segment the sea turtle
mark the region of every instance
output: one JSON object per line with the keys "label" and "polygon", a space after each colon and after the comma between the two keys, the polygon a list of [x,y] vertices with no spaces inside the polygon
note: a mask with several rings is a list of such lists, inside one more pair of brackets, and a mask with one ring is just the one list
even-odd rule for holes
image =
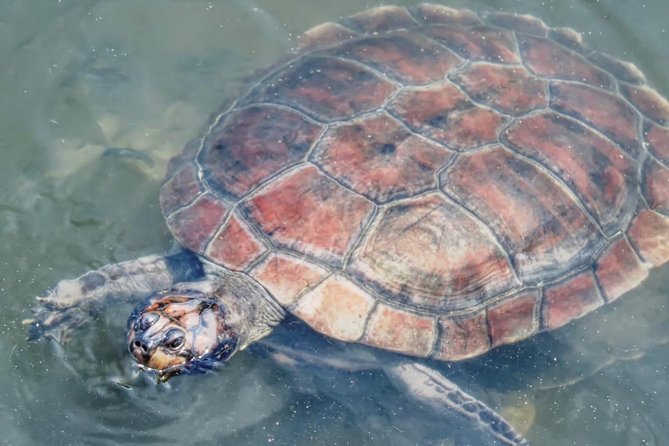
{"label": "sea turtle", "polygon": [[613,301],[645,280],[649,269],[669,260],[669,102],[647,85],[643,75],[634,65],[588,49],[572,29],[550,28],[536,17],[503,13],[478,14],[425,3],[412,7],[380,7],[310,29],[299,40],[296,50],[256,77],[250,88],[215,117],[205,133],[171,161],[159,202],[179,250],[103,267],[75,279],[62,281],[40,301],[31,333],[63,338],[69,329],[85,322],[104,302],[149,296],[133,313],[128,324],[128,348],[137,362],[164,377],[209,368],[270,333],[289,313],[325,336],[400,353],[397,361],[385,369],[415,397],[468,414],[506,444],[525,443],[503,419],[418,359],[460,361],[563,325]]}

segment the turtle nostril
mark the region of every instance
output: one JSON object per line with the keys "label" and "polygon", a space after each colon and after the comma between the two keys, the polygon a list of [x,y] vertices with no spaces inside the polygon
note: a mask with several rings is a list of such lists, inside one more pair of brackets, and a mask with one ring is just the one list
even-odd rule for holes
{"label": "turtle nostril", "polygon": [[135,348],[141,349],[144,353],[148,352],[148,348],[146,344],[143,343],[138,340],[135,340],[133,344]]}

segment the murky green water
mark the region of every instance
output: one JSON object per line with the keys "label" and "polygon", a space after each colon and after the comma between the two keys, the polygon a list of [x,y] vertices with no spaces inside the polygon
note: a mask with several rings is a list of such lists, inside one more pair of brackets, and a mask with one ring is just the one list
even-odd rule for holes
{"label": "murky green water", "polygon": [[[122,342],[128,308],[115,308],[63,350],[49,342],[27,343],[20,320],[29,316],[33,297],[59,280],[101,265],[168,249],[172,243],[159,211],[157,196],[166,161],[199,131],[224,98],[234,93],[253,70],[265,66],[291,46],[295,36],[314,24],[344,16],[381,2],[268,0],[185,1],[181,0],[77,0],[4,2],[0,2],[0,331],[0,443],[15,445],[162,444],[169,441],[181,444],[382,445],[430,444],[437,424],[395,393],[383,375],[288,371],[246,352],[219,373],[180,380],[169,387],[156,386],[136,374]],[[669,317],[667,268],[652,275],[645,285],[617,303],[559,331],[452,368],[453,378],[514,420],[531,419],[527,436],[535,445],[662,445],[669,439]],[[460,1],[447,4],[482,10],[496,9],[536,14],[554,26],[570,26],[584,32],[590,45],[637,63],[657,89],[669,96],[669,4],[664,0]],[[452,432],[444,444],[456,444],[462,433]]]}

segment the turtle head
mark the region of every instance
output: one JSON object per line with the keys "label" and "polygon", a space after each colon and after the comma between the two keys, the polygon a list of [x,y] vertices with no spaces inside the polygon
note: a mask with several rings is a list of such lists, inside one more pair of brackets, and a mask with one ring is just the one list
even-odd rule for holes
{"label": "turtle head", "polygon": [[174,375],[205,371],[212,368],[215,363],[228,359],[237,350],[238,338],[225,323],[225,309],[222,304],[197,291],[168,291],[155,294],[137,307],[130,317],[128,323],[128,347],[131,354],[143,369],[157,373],[159,381],[165,381]]}

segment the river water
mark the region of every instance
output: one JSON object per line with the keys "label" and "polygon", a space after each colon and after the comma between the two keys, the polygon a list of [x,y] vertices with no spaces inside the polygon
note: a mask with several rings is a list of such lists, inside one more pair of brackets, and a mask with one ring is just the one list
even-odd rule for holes
{"label": "river water", "polygon": [[[158,208],[158,192],[167,161],[194,137],[225,98],[235,93],[254,70],[266,66],[294,45],[295,37],[313,25],[344,16],[381,2],[269,0],[115,0],[3,1],[0,5],[0,354],[0,444],[19,445],[195,444],[368,445],[459,444],[466,432],[431,433],[440,427],[399,396],[382,374],[282,369],[264,357],[244,352],[218,373],[176,380],[160,387],[137,373],[124,347],[124,331],[128,308],[113,308],[65,348],[43,341],[28,343],[20,320],[30,317],[34,297],[59,280],[109,263],[169,249],[172,242]],[[450,368],[454,379],[507,416],[536,445],[661,445],[669,442],[669,321],[667,268],[654,272],[644,285],[613,304],[557,331]],[[608,0],[457,0],[448,6],[530,13],[541,17],[552,26],[570,26],[582,32],[590,45],[637,64],[662,95],[669,96],[669,3],[664,0],[632,1]]]}

